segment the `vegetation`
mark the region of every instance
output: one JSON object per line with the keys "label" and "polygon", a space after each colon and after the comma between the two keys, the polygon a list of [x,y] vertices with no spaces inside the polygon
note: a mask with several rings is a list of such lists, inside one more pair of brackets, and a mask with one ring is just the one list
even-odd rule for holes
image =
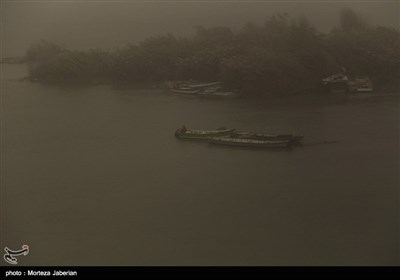
{"label": "vegetation", "polygon": [[137,45],[130,45],[115,51],[93,50],[86,52],[68,50],[53,43],[43,41],[30,47],[26,55],[32,79],[48,83],[77,83],[81,84],[108,83],[158,84],[168,80],[180,80],[193,79],[203,81],[211,81],[220,80],[226,87],[241,90],[243,94],[251,95],[286,94],[297,94],[311,91],[319,87],[322,78],[346,70],[348,75],[368,75],[378,87],[390,86],[397,89],[400,76],[399,66],[400,58],[399,32],[391,28],[370,26],[350,9],[343,9],[340,16],[340,25],[327,34],[321,34],[304,18],[292,21],[286,14],[274,16],[261,25],[248,23],[238,32],[234,33],[228,27],[197,28],[194,36],[190,38],[178,38],[171,34],[148,39]]}

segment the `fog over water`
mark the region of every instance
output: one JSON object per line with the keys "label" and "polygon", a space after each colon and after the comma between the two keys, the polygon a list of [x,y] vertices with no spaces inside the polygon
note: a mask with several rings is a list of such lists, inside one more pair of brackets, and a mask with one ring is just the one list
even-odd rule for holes
{"label": "fog over water", "polygon": [[2,1],[1,27],[3,56],[11,56],[24,54],[29,45],[43,39],[60,43],[69,48],[78,49],[103,48],[114,48],[124,46],[128,43],[136,43],[150,36],[155,36],[169,32],[178,35],[190,35],[194,32],[193,27],[201,25],[206,27],[215,26],[228,26],[236,30],[241,27],[247,22],[261,23],[272,15],[279,13],[288,13],[291,18],[305,16],[322,32],[328,31],[338,23],[340,9],[344,7],[352,8],[372,24],[399,28],[399,1],[292,1],[288,2],[236,1],[136,1],[40,1]]}
{"label": "fog over water", "polygon": [[[399,184],[399,99],[397,95],[375,93],[362,95],[261,101],[234,99],[227,101],[192,98],[159,91],[119,89],[106,86],[76,87],[47,86],[26,81],[20,82],[12,79],[27,75],[25,67],[20,65],[6,65],[3,83],[3,127],[2,232],[1,245],[16,248],[29,243],[31,253],[18,261],[26,265],[357,265],[399,265],[399,206],[398,202]],[[273,133],[304,133],[305,146],[290,150],[259,150],[210,146],[206,143],[180,141],[174,137],[174,130],[183,123],[192,128],[216,128],[224,125],[242,130]],[[335,144],[311,145],[325,140],[337,140]]]}

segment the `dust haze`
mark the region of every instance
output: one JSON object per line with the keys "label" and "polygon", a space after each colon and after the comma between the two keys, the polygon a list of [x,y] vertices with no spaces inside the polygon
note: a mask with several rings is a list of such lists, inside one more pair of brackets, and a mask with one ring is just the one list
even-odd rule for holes
{"label": "dust haze", "polygon": [[332,1],[308,2],[299,1],[291,2],[258,2],[200,1],[165,1],[143,2],[139,1],[117,2],[74,1],[70,2],[2,1],[1,11],[2,57],[23,55],[31,44],[42,39],[60,44],[68,48],[84,50],[95,48],[112,49],[123,47],[127,44],[134,44],[150,36],[157,36],[168,32],[178,36],[189,36],[194,33],[194,27],[199,26],[209,27],[216,26],[226,26],[236,30],[240,28],[247,22],[252,22],[260,24],[271,16],[278,13],[286,13],[292,18],[304,16],[321,32],[327,32],[338,24],[339,11],[345,7],[350,8],[362,16],[371,24],[399,28],[399,1],[368,1],[362,2],[342,1],[336,2]]}
{"label": "dust haze", "polygon": [[[20,266],[183,265],[251,265],[339,265],[399,265],[399,104],[399,1],[308,1],[257,2],[223,1],[49,1],[1,0],[1,172],[0,247],[15,250],[29,244],[30,253],[18,259]],[[304,142],[291,148],[295,138]]]}

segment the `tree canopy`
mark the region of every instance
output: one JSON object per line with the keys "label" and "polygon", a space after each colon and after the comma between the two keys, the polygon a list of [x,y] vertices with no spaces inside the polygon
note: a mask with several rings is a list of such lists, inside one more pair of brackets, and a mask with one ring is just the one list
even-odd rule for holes
{"label": "tree canopy", "polygon": [[377,85],[398,84],[400,59],[399,32],[393,28],[372,26],[350,9],[343,9],[340,14],[338,27],[327,34],[319,33],[306,18],[292,19],[286,14],[279,14],[267,19],[263,25],[248,23],[235,34],[229,27],[196,27],[194,36],[187,38],[179,37],[169,34],[149,38],[136,45],[129,45],[113,52],[101,50],[81,51],[72,51],[50,42],[42,41],[31,46],[27,52],[26,57],[32,78],[49,83],[160,83],[167,80],[179,80],[192,79],[204,81],[220,80],[226,87],[241,90],[244,95],[297,94],[310,91],[318,87],[322,78],[346,68],[348,75],[368,75]]}

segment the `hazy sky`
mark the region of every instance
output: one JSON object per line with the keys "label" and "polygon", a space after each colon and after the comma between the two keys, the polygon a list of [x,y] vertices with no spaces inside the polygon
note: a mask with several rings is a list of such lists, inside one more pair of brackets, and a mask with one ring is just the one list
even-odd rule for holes
{"label": "hazy sky", "polygon": [[77,49],[100,48],[114,48],[131,43],[135,43],[149,36],[162,34],[169,32],[178,35],[193,35],[193,27],[198,25],[209,26],[227,26],[237,29],[249,21],[261,23],[273,14],[286,12],[293,18],[300,16],[305,16],[321,31],[327,31],[338,23],[339,10],[344,7],[349,7],[360,13],[372,24],[388,26],[399,28],[399,1],[246,1],[74,1],[43,1],[1,0],[1,47],[4,57],[24,54],[29,45],[42,39],[60,43],[69,48]]}

